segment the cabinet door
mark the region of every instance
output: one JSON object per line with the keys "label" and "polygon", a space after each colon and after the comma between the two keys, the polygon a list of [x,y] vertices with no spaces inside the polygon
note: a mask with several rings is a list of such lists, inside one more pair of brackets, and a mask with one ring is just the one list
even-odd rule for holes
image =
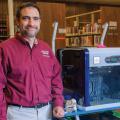
{"label": "cabinet door", "polygon": [[[65,18],[65,4],[55,3],[38,2],[37,2],[38,5],[41,11],[41,20],[42,18],[41,25],[41,29],[39,35],[39,36],[45,40],[51,45],[52,36],[53,32],[53,23],[56,21],[58,21],[58,29],[61,28],[65,28],[65,22],[64,24]],[[56,49],[59,48],[64,47],[64,41],[62,40],[56,40]]]}

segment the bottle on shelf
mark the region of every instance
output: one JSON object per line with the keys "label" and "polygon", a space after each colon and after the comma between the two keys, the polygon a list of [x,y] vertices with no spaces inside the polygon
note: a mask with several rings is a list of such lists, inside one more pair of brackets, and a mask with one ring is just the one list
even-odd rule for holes
{"label": "bottle on shelf", "polygon": [[98,10],[94,11],[86,13],[75,15],[67,17],[66,18],[66,46],[68,47],[87,46],[97,46],[97,44],[99,44],[100,37],[102,32],[101,33],[102,26],[101,28],[101,23],[100,14],[101,10]]}

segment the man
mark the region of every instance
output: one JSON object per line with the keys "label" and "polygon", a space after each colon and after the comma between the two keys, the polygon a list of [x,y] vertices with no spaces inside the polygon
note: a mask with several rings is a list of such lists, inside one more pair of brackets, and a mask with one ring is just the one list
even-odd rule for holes
{"label": "man", "polygon": [[[38,7],[34,4],[32,3],[25,3],[19,7],[16,14],[17,25],[19,28],[19,32],[21,33],[17,34],[14,38],[11,38],[5,41],[0,44],[0,120],[51,120],[51,100],[53,103],[53,115],[57,118],[64,117],[62,89],[63,91],[63,89],[61,77],[61,69],[58,62],[48,45],[42,41],[36,38],[36,36],[40,28],[41,19],[40,16],[40,11]],[[6,116],[6,112],[7,110],[7,114]]]}

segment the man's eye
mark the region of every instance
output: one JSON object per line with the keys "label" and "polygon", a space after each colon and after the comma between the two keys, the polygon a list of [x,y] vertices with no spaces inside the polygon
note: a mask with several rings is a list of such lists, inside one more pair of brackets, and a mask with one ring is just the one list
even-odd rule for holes
{"label": "man's eye", "polygon": [[33,20],[37,21],[40,20],[40,17],[35,17],[23,16],[22,19],[25,20]]}
{"label": "man's eye", "polygon": [[25,20],[30,20],[30,17],[28,16],[23,16],[22,19]]}
{"label": "man's eye", "polygon": [[39,20],[41,18],[39,17],[33,17],[34,20]]}

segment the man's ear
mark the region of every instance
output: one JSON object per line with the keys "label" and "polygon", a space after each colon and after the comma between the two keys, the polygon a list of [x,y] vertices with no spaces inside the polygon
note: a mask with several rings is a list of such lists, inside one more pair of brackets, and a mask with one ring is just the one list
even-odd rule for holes
{"label": "man's ear", "polygon": [[41,23],[41,18],[40,20],[40,25]]}
{"label": "man's ear", "polygon": [[16,18],[15,23],[16,26],[19,26],[19,22],[20,22],[18,18]]}
{"label": "man's ear", "polygon": [[15,31],[19,32],[20,28],[19,30],[19,20],[17,18],[15,21],[16,28],[17,30]]}

